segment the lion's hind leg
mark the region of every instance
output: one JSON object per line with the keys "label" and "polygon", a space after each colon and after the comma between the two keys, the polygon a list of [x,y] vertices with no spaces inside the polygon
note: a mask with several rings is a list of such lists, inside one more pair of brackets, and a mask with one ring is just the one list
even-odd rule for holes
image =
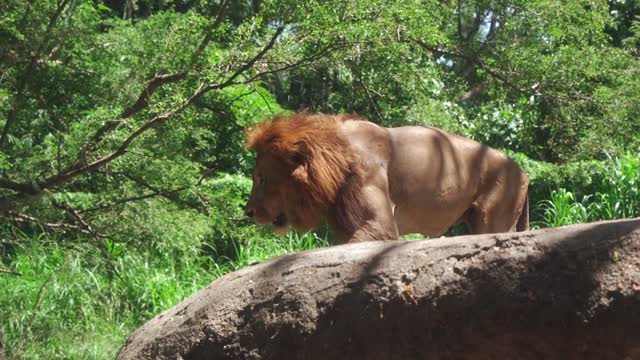
{"label": "lion's hind leg", "polygon": [[519,216],[516,227],[516,231],[524,231],[529,230],[529,207],[528,191],[524,201],[520,216]]}
{"label": "lion's hind leg", "polygon": [[[471,206],[472,210],[469,219],[469,226],[472,234],[508,232],[518,231],[520,227],[525,227],[524,221],[528,222],[528,204],[527,200],[528,186],[528,178],[518,168],[517,171],[509,171],[506,170],[487,180],[485,184],[492,184],[483,188]],[[527,211],[525,215],[522,211]]]}
{"label": "lion's hind leg", "polygon": [[498,233],[515,231],[520,212],[519,206],[512,201],[508,201],[499,197],[494,194],[490,194],[473,203],[468,216],[468,226],[471,234]]}
{"label": "lion's hind leg", "polygon": [[485,204],[480,204],[476,205],[474,206],[469,213],[468,226],[470,234],[480,234],[500,232],[504,232],[509,231],[511,225],[506,221],[500,221],[500,217],[498,215],[500,209],[496,207],[488,206]]}

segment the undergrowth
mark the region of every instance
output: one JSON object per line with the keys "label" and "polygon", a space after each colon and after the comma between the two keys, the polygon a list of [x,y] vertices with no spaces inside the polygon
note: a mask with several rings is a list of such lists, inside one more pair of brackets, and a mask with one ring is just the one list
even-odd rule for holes
{"label": "undergrowth", "polygon": [[205,254],[186,265],[168,256],[121,247],[107,261],[96,247],[89,243],[70,243],[44,235],[30,239],[24,236],[10,246],[0,247],[0,268],[9,269],[21,275],[0,274],[0,332],[8,359],[112,359],[128,335],[145,320],[174,305],[224,274],[281,254],[300,251],[326,245],[328,240],[313,233],[301,235],[291,233],[286,236],[236,245],[236,253],[229,257],[223,256],[216,259]]}
{"label": "undergrowth", "polygon": [[586,195],[579,199],[570,191],[564,188],[560,188],[551,192],[550,199],[541,201],[537,210],[541,215],[542,220],[539,225],[543,227],[551,227],[602,220],[620,219],[640,216],[640,156],[630,154],[622,157],[610,159],[605,168],[603,177],[598,192]]}

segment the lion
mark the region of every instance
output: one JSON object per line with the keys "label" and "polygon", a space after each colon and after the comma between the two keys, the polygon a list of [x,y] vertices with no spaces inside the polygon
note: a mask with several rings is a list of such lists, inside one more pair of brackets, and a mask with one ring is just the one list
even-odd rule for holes
{"label": "lion", "polygon": [[358,115],[333,115],[298,113],[288,116],[279,116],[261,123],[247,132],[246,147],[256,152],[256,164],[252,175],[253,185],[245,212],[259,224],[271,224],[277,233],[285,233],[291,228],[301,232],[310,230],[326,222],[339,243],[373,240],[393,240],[405,234],[417,233],[436,238],[456,224],[465,224],[471,234],[519,231],[527,230],[529,225],[528,194],[528,177],[515,162],[497,150],[472,140],[431,127],[409,126],[394,128],[381,127]]}

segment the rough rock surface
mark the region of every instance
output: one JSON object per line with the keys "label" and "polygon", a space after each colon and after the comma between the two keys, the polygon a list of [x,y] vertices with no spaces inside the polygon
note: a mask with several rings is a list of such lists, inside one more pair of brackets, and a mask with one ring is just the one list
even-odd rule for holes
{"label": "rough rock surface", "polygon": [[119,353],[118,359],[496,359],[640,359],[640,219],[587,224],[519,233],[467,236],[429,240],[372,242],[345,245],[287,255],[224,276],[176,306],[160,314],[133,333]]}

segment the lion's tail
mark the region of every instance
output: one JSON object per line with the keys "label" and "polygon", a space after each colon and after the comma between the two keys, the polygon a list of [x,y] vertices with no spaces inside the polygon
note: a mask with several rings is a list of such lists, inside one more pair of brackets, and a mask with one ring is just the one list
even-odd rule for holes
{"label": "lion's tail", "polygon": [[520,215],[517,222],[516,229],[517,232],[529,230],[529,203],[528,190],[525,196],[525,200],[523,203],[523,207]]}

